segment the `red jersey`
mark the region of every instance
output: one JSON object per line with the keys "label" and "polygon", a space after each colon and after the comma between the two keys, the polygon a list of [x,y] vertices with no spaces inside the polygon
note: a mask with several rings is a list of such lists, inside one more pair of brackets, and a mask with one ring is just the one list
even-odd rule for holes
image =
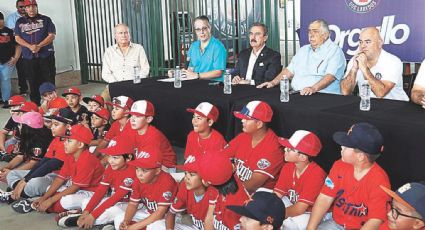
{"label": "red jersey", "polygon": [[170,206],[174,200],[177,190],[177,184],[170,174],[161,171],[157,179],[154,183],[145,184],[147,183],[142,183],[137,179],[133,184],[132,189],[132,193],[130,198],[130,202],[137,203],[143,202],[149,213],[151,214],[157,210],[158,206]]}
{"label": "red jersey", "polygon": [[227,230],[239,229],[240,224],[239,220],[241,216],[230,210],[225,207],[231,205],[243,205],[251,199],[248,193],[241,182],[235,178],[238,186],[238,191],[234,194],[228,194],[226,197],[219,193],[214,211],[214,229]]}
{"label": "red jersey", "polygon": [[203,223],[208,211],[209,205],[215,205],[218,195],[218,191],[214,188],[210,186],[206,188],[206,190],[201,200],[198,203],[195,199],[195,195],[193,190],[187,190],[186,185],[183,180],[179,186],[178,192],[176,198],[171,206],[170,211],[175,214],[181,212],[186,211],[191,216],[193,224],[200,229],[204,229]]}
{"label": "red jersey", "polygon": [[296,175],[296,168],[295,163],[289,162],[291,163],[286,163],[283,167],[278,180],[274,189],[274,191],[278,192],[283,195],[288,197],[291,203],[294,204],[298,202],[302,202],[309,205],[308,211],[310,211],[316,199],[319,194],[325,180],[326,174],[322,168],[314,162],[311,162],[304,171],[299,178]]}
{"label": "red jersey", "polygon": [[63,140],[59,137],[55,137],[50,144],[48,148],[44,157],[51,158],[56,158],[62,161],[66,161],[64,160],[69,157],[65,152],[64,145],[64,140]]}
{"label": "red jersey", "polygon": [[204,139],[199,136],[199,134],[193,131],[190,132],[187,138],[185,154],[184,155],[184,159],[187,161],[191,162],[195,160],[197,156],[203,155],[207,151],[218,151],[223,150],[223,149],[227,143],[222,135],[217,131],[213,129],[212,129],[211,133],[209,137]]}
{"label": "red jersey", "polygon": [[346,163],[341,160],[337,160],[334,164],[329,173],[322,188],[321,193],[334,198],[333,215],[334,221],[348,229],[360,229],[364,223],[373,218],[385,221],[387,217],[386,204],[390,197],[380,188],[380,185],[389,188],[390,184],[389,179],[385,171],[376,163],[374,163],[368,172],[360,180],[354,179],[354,167],[350,164]]}
{"label": "red jersey", "polygon": [[88,150],[84,150],[76,161],[72,156],[66,158],[62,167],[58,175],[61,178],[65,180],[71,180],[73,184],[77,185],[82,189],[90,191],[95,191],[102,177],[104,171],[104,167],[100,162],[98,158],[90,154]]}
{"label": "red jersey", "polygon": [[129,118],[123,128],[121,125],[119,122],[120,121],[115,121],[112,123],[110,128],[106,134],[105,133],[104,140],[105,140],[109,142],[110,141],[115,137],[120,135],[120,134],[124,133],[127,135],[131,136],[136,133],[135,132],[131,127],[131,122],[130,124]]}
{"label": "red jersey", "polygon": [[175,153],[170,143],[163,133],[150,124],[146,131],[143,135],[137,134],[137,130],[134,135],[134,139],[133,144],[136,149],[135,156],[137,160],[139,157],[138,155],[140,150],[144,150],[150,147],[159,147],[159,150],[162,155],[162,164],[166,167],[171,168],[175,167],[177,162],[177,158]]}
{"label": "red jersey", "polygon": [[[109,165],[105,171],[98,187],[95,193],[90,200],[85,209],[92,214],[94,218],[98,218],[106,209],[113,206],[118,202],[123,201],[128,201],[129,195],[131,191],[131,187],[136,179],[136,170],[134,166],[127,165],[123,168],[118,170],[113,170]],[[96,208],[96,207],[107,193],[110,187],[112,191],[111,195],[108,199],[103,202],[100,206]]]}
{"label": "red jersey", "polygon": [[229,143],[229,147],[225,149],[226,154],[235,159],[236,173],[237,177],[243,182],[250,180],[254,172],[261,173],[269,177],[261,187],[273,189],[276,182],[276,179],[284,163],[284,157],[281,146],[278,141],[278,138],[274,132],[269,128],[266,134],[262,141],[253,148],[252,145],[252,136],[246,133],[241,133]]}

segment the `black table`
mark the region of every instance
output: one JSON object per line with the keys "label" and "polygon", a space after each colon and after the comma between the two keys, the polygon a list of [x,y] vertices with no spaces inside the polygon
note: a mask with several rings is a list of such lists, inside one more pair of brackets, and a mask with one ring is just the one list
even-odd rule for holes
{"label": "black table", "polygon": [[143,79],[141,84],[135,85],[130,81],[111,84],[110,88],[111,96],[127,95],[136,100],[145,99],[149,100],[155,105],[156,113],[153,124],[165,133],[173,145],[184,146],[187,134],[192,130],[191,120],[192,114],[186,112],[186,108],[195,106],[203,101],[207,101],[217,106],[220,111],[220,116],[215,128],[223,134],[228,141],[240,132],[241,128],[240,120],[235,118],[232,112],[240,109],[250,101],[255,100],[261,100],[270,104],[274,111],[274,115],[270,126],[279,136],[288,137],[296,130],[303,129],[315,132],[321,139],[324,148],[316,160],[324,169],[328,171],[336,159],[340,158],[340,148],[332,139],[332,134],[336,131],[345,131],[354,123],[364,121],[374,124],[382,133],[385,139],[385,152],[377,161],[389,174],[393,187],[397,187],[409,181],[425,180],[425,112],[421,107],[410,103],[398,101],[371,99],[371,111],[365,112],[359,110],[359,104],[360,98],[355,96],[345,96],[326,94],[317,94],[310,96],[291,95],[289,103],[283,103],[279,101],[279,88],[257,89],[252,86],[234,86],[232,95],[224,95],[222,87],[209,85],[209,81],[198,80],[190,81],[183,81],[181,89],[175,89],[172,83],[159,82],[152,79]]}

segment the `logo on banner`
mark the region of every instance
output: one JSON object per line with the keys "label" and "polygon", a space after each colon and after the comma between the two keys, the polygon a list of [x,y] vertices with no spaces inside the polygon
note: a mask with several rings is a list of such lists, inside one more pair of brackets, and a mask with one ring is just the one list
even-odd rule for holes
{"label": "logo on banner", "polygon": [[379,3],[379,0],[345,0],[346,4],[350,10],[351,10],[354,12],[364,14],[362,13],[367,13],[375,9]]}

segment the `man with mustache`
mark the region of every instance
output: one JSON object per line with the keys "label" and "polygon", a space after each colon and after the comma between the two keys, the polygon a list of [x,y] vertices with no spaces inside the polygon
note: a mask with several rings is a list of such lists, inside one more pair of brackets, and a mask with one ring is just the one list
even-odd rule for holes
{"label": "man with mustache", "polygon": [[266,81],[271,81],[281,70],[281,54],[267,47],[266,42],[268,38],[268,29],[266,25],[262,23],[255,23],[250,27],[249,38],[251,48],[244,49],[239,53],[239,57],[234,70],[232,84],[243,84],[258,85]]}

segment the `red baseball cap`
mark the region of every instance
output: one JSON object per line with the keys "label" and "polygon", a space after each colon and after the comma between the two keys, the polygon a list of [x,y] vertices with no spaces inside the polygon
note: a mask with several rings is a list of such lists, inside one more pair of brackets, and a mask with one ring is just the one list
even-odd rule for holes
{"label": "red baseball cap", "polygon": [[252,120],[253,119],[259,120],[265,122],[270,122],[272,118],[273,114],[273,112],[271,108],[267,103],[260,101],[250,101],[240,112],[235,110],[234,114],[237,118],[242,119]]}
{"label": "red baseball cap", "polygon": [[122,135],[121,135],[114,138],[109,142],[108,147],[100,150],[101,153],[113,156],[128,154],[134,154],[134,148],[132,144],[131,143],[130,139]]}
{"label": "red baseball cap", "polygon": [[133,101],[132,99],[126,96],[117,96],[119,97],[114,97],[112,100],[112,102],[106,102],[106,104],[112,106],[116,106],[123,109],[130,109],[132,107]]}
{"label": "red baseball cap", "polygon": [[8,106],[6,107],[11,107],[21,105],[26,102],[26,100],[23,96],[19,95],[17,95],[10,97],[10,99],[8,101]]}
{"label": "red baseball cap", "polygon": [[63,96],[65,97],[66,95],[71,94],[78,95],[76,96],[81,96],[81,91],[76,87],[72,87],[65,89],[62,95]]}
{"label": "red baseball cap", "polygon": [[97,109],[96,110],[94,113],[94,114],[103,119],[108,120],[109,120],[110,116],[110,112],[105,108],[102,107]]}
{"label": "red baseball cap", "polygon": [[69,139],[73,139],[84,143],[86,144],[90,144],[91,140],[94,138],[92,133],[90,129],[85,126],[81,124],[77,124],[72,126],[68,129],[65,135],[65,137]]}
{"label": "red baseball cap", "polygon": [[216,106],[215,106],[208,102],[201,102],[195,109],[191,108],[188,108],[187,111],[193,113],[195,113],[201,116],[206,117],[213,120],[215,123],[218,119],[219,115],[219,111]]}
{"label": "red baseball cap", "polygon": [[68,107],[68,105],[65,99],[61,97],[58,97],[56,98],[51,101],[50,101],[49,105],[49,109],[60,109]]}
{"label": "red baseball cap", "polygon": [[309,131],[302,130],[298,130],[288,139],[287,139],[280,137],[279,139],[279,143],[284,146],[290,148],[297,150],[304,154],[314,157],[318,155],[322,147],[322,145],[320,139],[313,133]]}
{"label": "red baseball cap", "polygon": [[37,104],[36,104],[33,102],[27,101],[29,102],[23,102],[25,103],[21,104],[20,108],[16,110],[12,110],[15,112],[38,112],[38,108]]}
{"label": "red baseball cap", "polygon": [[145,150],[135,150],[135,160],[129,162],[128,164],[139,168],[148,169],[158,168],[161,167],[162,157],[162,155],[157,148],[150,148],[149,150],[143,149]]}
{"label": "red baseball cap", "polygon": [[105,103],[103,97],[102,97],[99,95],[93,95],[90,97],[85,97],[84,96],[83,101],[88,104],[91,100],[92,101],[99,103],[101,107],[103,107]]}
{"label": "red baseball cap", "polygon": [[153,104],[149,101],[145,100],[141,100],[134,102],[129,113],[128,111],[126,114],[129,114],[139,116],[154,116],[154,108]]}
{"label": "red baseball cap", "polygon": [[37,4],[36,0],[24,0],[24,6],[37,5]]}

